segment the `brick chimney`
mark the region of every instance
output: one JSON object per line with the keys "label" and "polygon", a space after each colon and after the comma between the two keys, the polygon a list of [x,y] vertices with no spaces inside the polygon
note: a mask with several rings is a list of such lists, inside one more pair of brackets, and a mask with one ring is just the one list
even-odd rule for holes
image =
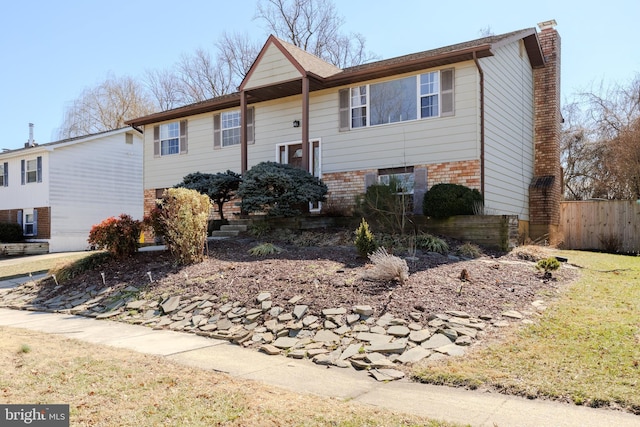
{"label": "brick chimney", "polygon": [[529,204],[530,210],[529,235],[534,241],[545,240],[553,244],[557,243],[557,236],[560,219],[560,203],[562,196],[562,172],[560,160],[560,136],[562,119],[560,105],[560,38],[558,33],[555,29],[555,19],[538,24],[540,31],[538,37],[545,63],[544,67],[534,69],[534,176],[529,188]]}

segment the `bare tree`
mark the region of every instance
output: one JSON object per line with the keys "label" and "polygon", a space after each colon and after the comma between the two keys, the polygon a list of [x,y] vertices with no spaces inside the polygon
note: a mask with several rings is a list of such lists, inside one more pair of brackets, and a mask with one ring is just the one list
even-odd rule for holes
{"label": "bare tree", "polygon": [[360,33],[354,33],[347,35],[339,31],[345,20],[337,14],[334,3],[330,0],[267,0],[258,2],[256,18],[263,20],[266,24],[268,31],[281,38],[341,68],[360,64],[377,58],[373,53],[365,51],[364,38]]}
{"label": "bare tree", "polygon": [[231,86],[235,88],[239,86],[255,60],[261,48],[261,45],[250,39],[247,34],[235,33],[229,34],[225,32],[215,44],[217,51],[218,59],[218,63],[226,64],[230,75]]}
{"label": "bare tree", "polygon": [[601,179],[595,183],[594,196],[599,197],[621,199],[640,199],[640,73],[626,85],[616,84],[604,91],[602,83],[598,92],[593,91],[581,94],[588,107],[590,123],[595,134],[594,138],[599,147]]}
{"label": "bare tree", "polygon": [[110,75],[105,81],[93,88],[86,88],[67,108],[64,114],[63,123],[58,130],[58,137],[62,139],[96,133],[125,127],[125,121],[131,119],[149,114],[154,110],[153,104],[146,93],[142,85],[132,78],[127,76],[118,78]]}
{"label": "bare tree", "polygon": [[161,70],[146,70],[144,78],[145,84],[159,110],[168,110],[185,104],[184,103],[180,82],[176,73],[169,69]]}
{"label": "bare tree", "polygon": [[180,91],[185,102],[189,103],[193,103],[202,101],[229,93],[235,89],[232,85],[230,68],[230,64],[223,61],[214,59],[211,53],[203,49],[199,49],[192,55],[183,55],[177,66],[177,74],[180,81]]}
{"label": "bare tree", "polygon": [[563,116],[565,120],[562,136],[562,157],[564,172],[565,198],[577,200],[592,198],[617,199],[640,199],[640,74],[627,85],[617,84],[605,89],[602,84],[596,89],[580,94],[581,103],[573,103],[563,109]]}

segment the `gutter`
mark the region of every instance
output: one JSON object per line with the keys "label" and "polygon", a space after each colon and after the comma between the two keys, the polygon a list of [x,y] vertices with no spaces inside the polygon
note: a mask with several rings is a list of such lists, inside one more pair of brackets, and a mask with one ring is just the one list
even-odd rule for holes
{"label": "gutter", "polygon": [[484,83],[484,73],[475,51],[473,53],[473,59],[478,71],[480,78],[480,187],[480,191],[484,201],[485,187],[485,126]]}

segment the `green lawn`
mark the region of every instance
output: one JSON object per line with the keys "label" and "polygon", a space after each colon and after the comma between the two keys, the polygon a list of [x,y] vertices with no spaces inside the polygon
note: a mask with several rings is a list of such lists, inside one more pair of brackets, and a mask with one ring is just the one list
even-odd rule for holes
{"label": "green lawn", "polygon": [[621,407],[640,415],[640,268],[640,257],[559,250],[558,255],[567,257],[570,263],[581,266],[581,278],[562,292],[557,300],[547,309],[539,322],[515,332],[505,342],[494,344],[463,359],[456,359],[436,366],[416,368],[414,375],[420,381],[437,384],[462,385],[473,387],[490,386],[506,392],[533,397],[546,397],[572,401],[579,405]]}

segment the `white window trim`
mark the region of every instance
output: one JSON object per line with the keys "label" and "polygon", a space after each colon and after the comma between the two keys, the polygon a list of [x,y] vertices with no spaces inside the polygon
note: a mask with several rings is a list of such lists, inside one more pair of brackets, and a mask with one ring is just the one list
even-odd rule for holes
{"label": "white window trim", "polygon": [[[237,142],[231,143],[225,143],[225,131],[229,131],[237,129],[240,130],[241,126],[241,113],[239,109],[237,110],[226,111],[220,113],[220,143],[222,148],[231,147],[235,146],[240,145],[241,141],[240,133],[238,133]],[[229,115],[232,114],[238,114],[238,125],[236,126],[225,127],[225,115]]]}
{"label": "white window trim", "polygon": [[[313,143],[316,142],[318,143],[318,153],[319,153],[317,173],[315,176],[320,179],[322,179],[322,142],[320,138],[309,138],[310,152],[313,155]],[[287,159],[289,147],[293,145],[302,144],[301,140],[297,141],[293,141],[276,144],[275,157],[275,163],[281,163],[280,155],[280,151],[281,147],[285,147],[285,154]],[[310,212],[320,212],[322,208],[322,203],[321,201],[315,209],[311,203],[310,205]],[[311,154],[309,157],[309,164],[308,166],[312,171],[314,158]]]}
{"label": "white window trim", "polygon": [[[22,221],[23,235],[27,237],[34,236],[38,233],[35,232],[38,230],[33,229],[35,224],[34,223],[34,213],[33,209],[24,209],[22,213]],[[32,226],[32,231],[31,233],[27,233],[27,228],[28,224]],[[31,214],[32,220],[31,222],[27,222],[27,216]]]}
{"label": "white window trim", "polygon": [[[443,115],[442,110],[442,99],[443,93],[452,93],[454,89],[443,91],[442,86],[442,72],[451,68],[446,68],[437,70],[425,72],[414,75],[416,86],[416,119],[371,125],[370,116],[370,88],[371,84],[383,83],[386,81],[400,80],[411,76],[400,77],[384,81],[349,87],[349,129],[352,130],[398,124],[409,122],[438,118],[447,117],[452,114]],[[424,96],[433,96],[431,95],[421,95],[420,86],[420,76],[424,74],[430,74],[433,73],[438,73],[438,92],[436,93],[438,97],[438,114],[433,116],[421,117],[421,101]],[[363,105],[358,105],[354,106],[352,102],[352,90],[363,86],[366,88],[366,103]],[[353,128],[353,109],[365,107],[366,115],[366,125]]]}
{"label": "white window trim", "polygon": [[[159,133],[159,144],[160,156],[164,157],[165,156],[169,156],[176,155],[180,154],[180,122],[176,121],[177,122],[172,122],[160,124]],[[174,139],[177,143],[177,151],[175,152],[163,153],[163,142],[173,141]],[[177,133],[178,131],[177,137],[171,137],[168,135],[164,135],[167,137],[163,137],[163,129],[168,129],[172,125],[177,125]]]}

